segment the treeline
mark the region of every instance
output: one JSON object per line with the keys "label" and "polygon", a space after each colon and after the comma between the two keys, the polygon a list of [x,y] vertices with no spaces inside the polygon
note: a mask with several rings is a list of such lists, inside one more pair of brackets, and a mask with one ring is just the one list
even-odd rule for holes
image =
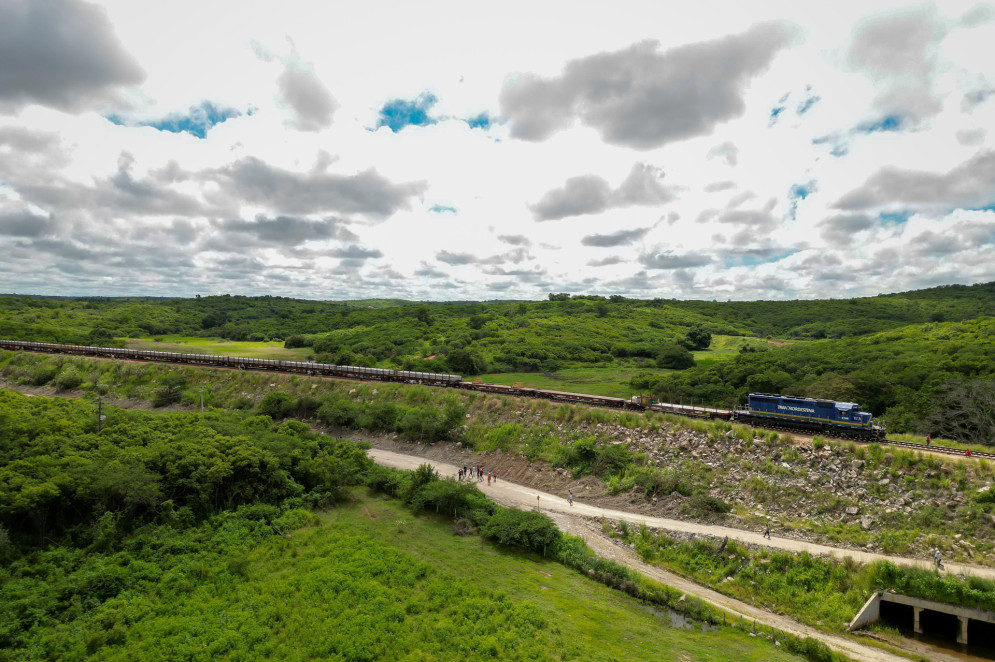
{"label": "treeline", "polygon": [[[966,320],[995,313],[995,283],[968,287],[956,286],[870,298],[808,301],[708,302],[551,294],[547,302],[426,303],[392,301],[320,302],[275,297],[213,296],[188,299],[0,297],[0,336],[37,340],[114,344],[125,338],[170,335],[220,337],[238,341],[284,341],[288,347],[312,347],[318,361],[457,373],[552,371],[571,365],[608,365],[617,361],[657,361],[666,348],[681,344],[695,326],[711,334],[814,339],[860,336],[919,323]],[[686,365],[666,363],[665,367],[682,368]]]}

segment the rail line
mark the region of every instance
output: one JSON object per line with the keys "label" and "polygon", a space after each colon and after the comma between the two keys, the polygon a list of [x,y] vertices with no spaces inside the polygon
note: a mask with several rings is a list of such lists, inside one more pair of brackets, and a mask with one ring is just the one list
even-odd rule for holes
{"label": "rail line", "polygon": [[[619,409],[661,412],[702,419],[733,420],[737,411],[685,403],[644,403],[622,398],[465,381],[458,375],[442,374],[330,365],[305,362],[245,358],[239,357],[164,352],[10,340],[0,340],[0,348],[12,351],[32,351],[37,353],[83,355],[105,358],[237,369],[250,369],[284,373],[343,378],[364,381],[390,381],[456,388],[521,397],[525,397]],[[781,425],[761,425],[751,422],[751,426],[760,429],[782,430],[791,433],[817,434],[821,436],[864,443],[880,443],[920,451],[975,458],[995,459],[995,452],[977,451],[944,446],[887,439],[871,440],[852,437],[833,430],[803,430]]]}

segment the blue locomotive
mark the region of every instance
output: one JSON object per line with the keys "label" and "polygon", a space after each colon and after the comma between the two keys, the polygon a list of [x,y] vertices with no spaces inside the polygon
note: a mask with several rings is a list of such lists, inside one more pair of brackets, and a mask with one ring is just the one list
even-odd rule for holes
{"label": "blue locomotive", "polygon": [[885,439],[885,427],[875,425],[870,413],[861,411],[857,403],[787,396],[775,394],[749,393],[747,409],[737,409],[734,418],[738,421],[759,426],[788,428],[866,440]]}

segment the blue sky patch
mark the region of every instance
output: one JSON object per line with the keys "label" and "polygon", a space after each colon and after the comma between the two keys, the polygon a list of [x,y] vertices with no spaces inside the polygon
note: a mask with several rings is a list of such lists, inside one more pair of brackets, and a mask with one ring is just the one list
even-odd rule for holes
{"label": "blue sky patch", "polygon": [[438,100],[436,96],[430,93],[424,93],[413,101],[401,99],[395,99],[387,102],[380,110],[376,128],[385,126],[395,133],[408,126],[424,126],[434,124],[437,120],[430,117],[428,113]]}
{"label": "blue sky patch", "polygon": [[838,134],[828,134],[828,135],[817,137],[812,140],[812,145],[832,144],[830,154],[835,157],[841,157],[847,155],[849,150],[848,142]]}
{"label": "blue sky patch", "polygon": [[968,211],[990,211],[995,212],[995,203],[986,206],[980,207],[974,207],[965,209]]}
{"label": "blue sky patch", "polygon": [[780,250],[766,249],[759,249],[757,250],[750,250],[741,254],[728,256],[724,261],[726,267],[742,266],[753,267],[765,264],[777,262],[799,252],[799,249],[784,249]]}
{"label": "blue sky patch", "polygon": [[912,216],[914,212],[910,210],[900,210],[902,211],[890,212],[881,212],[878,218],[886,224],[903,224]]}
{"label": "blue sky patch", "polygon": [[831,155],[835,157],[842,157],[847,155],[849,151],[849,147],[847,143],[840,143],[835,145],[830,152]]}
{"label": "blue sky patch", "polygon": [[817,190],[817,185],[815,181],[810,182],[793,186],[789,191],[789,199],[791,203],[790,212],[790,217],[793,221],[796,217],[796,213],[799,200],[804,200],[812,193]]}
{"label": "blue sky patch", "polygon": [[116,125],[127,126],[147,126],[162,131],[177,133],[185,132],[202,139],[206,138],[207,132],[214,126],[234,117],[238,117],[242,114],[236,109],[217,106],[208,101],[204,101],[198,106],[191,107],[187,113],[172,113],[160,119],[130,122],[117,115],[109,115],[105,118]]}
{"label": "blue sky patch", "polygon": [[798,105],[797,110],[797,114],[802,115],[809,111],[815,104],[821,100],[821,97],[817,95],[813,95],[808,97]]}
{"label": "blue sky patch", "polygon": [[489,128],[492,122],[490,117],[487,112],[483,112],[474,117],[468,118],[465,120],[471,129],[478,128],[486,130]]}
{"label": "blue sky patch", "polygon": [[791,197],[803,199],[807,198],[810,194],[816,190],[816,186],[815,182],[810,182],[808,183],[794,186],[790,192]]}
{"label": "blue sky patch", "polygon": [[455,207],[436,204],[429,208],[429,211],[435,213],[447,213],[456,214],[457,210]]}
{"label": "blue sky patch", "polygon": [[778,105],[773,108],[770,112],[768,127],[771,127],[775,125],[779,118],[786,108],[786,103],[790,95],[790,92],[784,94],[778,101]]}
{"label": "blue sky patch", "polygon": [[878,132],[896,132],[902,129],[904,122],[902,117],[898,115],[889,115],[874,122],[869,122],[861,124],[854,128],[854,131],[868,134]]}

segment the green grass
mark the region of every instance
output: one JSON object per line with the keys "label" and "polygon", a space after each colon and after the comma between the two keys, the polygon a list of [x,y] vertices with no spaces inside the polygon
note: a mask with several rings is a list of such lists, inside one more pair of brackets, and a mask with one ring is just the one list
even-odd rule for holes
{"label": "green grass", "polygon": [[713,335],[710,347],[706,349],[693,352],[696,364],[702,368],[735,358],[743,347],[772,348],[785,344],[789,345],[802,344],[812,341],[786,340],[766,340],[761,338],[745,336]]}
{"label": "green grass", "polygon": [[266,342],[232,341],[221,338],[206,338],[187,336],[168,335],[167,336],[146,337],[126,340],[127,347],[133,349],[235,356],[253,358],[292,360],[304,361],[312,353],[310,348],[285,349],[282,342]]}
{"label": "green grass", "polygon": [[[480,376],[485,383],[490,383],[510,385],[517,383],[533,388],[583,393],[603,396],[627,398],[634,393],[629,381],[633,375],[647,370],[633,365],[615,365],[608,367],[588,367],[566,368],[550,373],[493,373]],[[670,372],[653,369],[654,372]]]}
{"label": "green grass", "polygon": [[450,523],[414,515],[400,503],[366,495],[364,490],[355,490],[353,503],[322,513],[320,526],[293,531],[290,538],[272,537],[254,545],[233,549],[207,563],[185,563],[180,571],[164,577],[171,600],[157,600],[152,595],[124,594],[108,603],[95,620],[108,630],[88,633],[85,646],[90,659],[117,660],[165,658],[207,660],[221,657],[230,659],[447,660],[785,660],[800,659],[728,626],[706,631],[674,628],[666,614],[657,616],[639,602],[559,564],[503,550],[474,536],[456,537]]}
{"label": "green grass", "polygon": [[397,502],[363,497],[354,506],[330,511],[322,517],[328,526],[311,534],[316,544],[328,538],[330,531],[346,527],[363,534],[417,562],[428,563],[453,582],[468,582],[506,596],[514,603],[531,602],[548,621],[546,639],[557,646],[545,652],[552,659],[614,659],[671,660],[686,655],[693,659],[793,659],[768,645],[759,645],[731,629],[720,628],[712,632],[678,630],[670,627],[668,617],[655,616],[635,600],[588,579],[575,571],[537,557],[527,559],[474,537],[459,537],[452,534],[450,522],[415,516]]}
{"label": "green grass", "polygon": [[848,559],[814,557],[805,552],[798,554],[751,548],[736,542],[729,543],[722,554],[716,554],[717,541],[701,540],[679,542],[663,532],[651,532],[644,526],[637,530],[633,527],[620,527],[621,535],[609,526],[607,531],[628,541],[646,561],[687,576],[722,593],[751,604],[786,614],[819,629],[841,633],[874,591],[893,589],[903,594],[981,609],[990,609],[995,602],[995,582],[974,578],[965,579],[953,576],[942,576],[932,570],[897,566],[884,561],[864,565]]}

